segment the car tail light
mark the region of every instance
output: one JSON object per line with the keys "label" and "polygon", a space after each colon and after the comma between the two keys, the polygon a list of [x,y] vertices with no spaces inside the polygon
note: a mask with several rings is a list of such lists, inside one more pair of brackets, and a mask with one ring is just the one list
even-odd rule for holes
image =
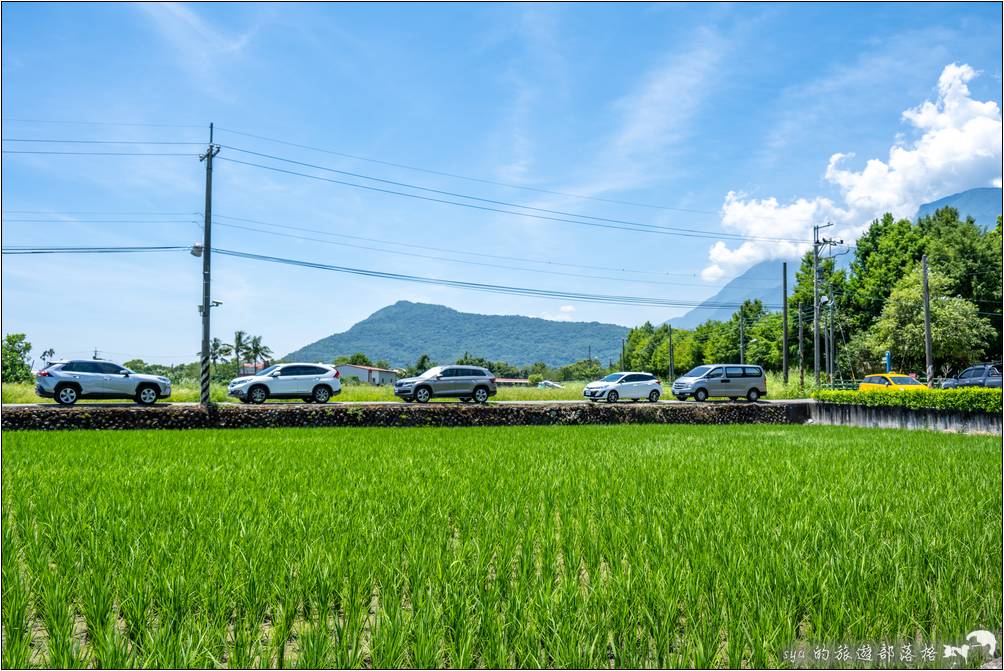
{"label": "car tail light", "polygon": [[661,386],[661,380],[657,379],[655,380],[656,384],[660,384]]}
{"label": "car tail light", "polygon": [[490,377],[490,381],[491,383],[495,383],[496,382],[496,378],[494,377]]}
{"label": "car tail light", "polygon": [[38,377],[46,377],[51,376],[49,372],[45,370],[41,370],[36,373],[37,378]]}
{"label": "car tail light", "polygon": [[340,371],[338,371],[337,368],[334,372],[334,377],[336,378],[340,378]]}

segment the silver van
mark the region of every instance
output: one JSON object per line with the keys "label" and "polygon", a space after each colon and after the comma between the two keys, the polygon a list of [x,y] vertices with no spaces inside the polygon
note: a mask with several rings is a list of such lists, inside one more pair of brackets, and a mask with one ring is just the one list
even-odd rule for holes
{"label": "silver van", "polygon": [[756,401],[762,396],[768,395],[765,374],[761,367],[737,364],[710,364],[696,367],[685,375],[676,379],[672,386],[672,392],[678,400],[682,401],[691,396],[697,401],[704,401],[709,397],[726,397],[734,401],[743,396],[750,401]]}

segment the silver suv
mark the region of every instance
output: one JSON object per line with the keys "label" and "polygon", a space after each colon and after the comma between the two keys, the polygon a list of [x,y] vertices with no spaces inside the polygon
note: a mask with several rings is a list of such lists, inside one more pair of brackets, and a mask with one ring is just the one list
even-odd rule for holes
{"label": "silver suv", "polygon": [[167,377],[139,374],[112,362],[96,360],[67,360],[50,362],[45,368],[36,372],[36,395],[45,398],[54,398],[60,405],[72,405],[80,399],[131,399],[142,405],[150,405],[162,398],[168,398],[171,394],[171,382]]}
{"label": "silver suv", "polygon": [[676,379],[672,386],[672,392],[681,402],[691,395],[696,401],[705,401],[709,396],[726,397],[734,401],[744,396],[748,401],[756,401],[762,396],[768,395],[765,375],[762,367],[737,364],[711,364],[696,367],[683,376]]}
{"label": "silver suv", "polygon": [[322,364],[289,363],[272,365],[254,374],[233,379],[228,385],[228,396],[236,397],[243,403],[262,404],[269,398],[286,399],[301,399],[309,403],[326,403],[331,397],[340,393],[341,389],[340,374],[334,367]]}
{"label": "silver suv", "polygon": [[449,397],[458,398],[463,402],[486,403],[490,397],[497,394],[496,378],[489,370],[480,367],[457,365],[433,367],[418,377],[406,378],[397,381],[394,386],[394,394],[407,402],[416,401],[424,404],[434,397]]}

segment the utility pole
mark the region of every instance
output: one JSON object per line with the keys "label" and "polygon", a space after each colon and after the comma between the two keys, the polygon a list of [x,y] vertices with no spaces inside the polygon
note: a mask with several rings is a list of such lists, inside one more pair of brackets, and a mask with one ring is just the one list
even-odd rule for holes
{"label": "utility pole", "polygon": [[930,300],[928,278],[928,261],[926,253],[922,258],[923,290],[924,316],[925,340],[925,356],[927,384],[930,388],[934,374],[933,352],[930,309]]}
{"label": "utility pole", "polygon": [[589,345],[588,348],[588,360],[590,363],[590,365],[592,360],[591,353],[591,345]]}
{"label": "utility pole", "polygon": [[202,253],[203,257],[203,297],[201,309],[202,323],[201,369],[200,380],[200,402],[203,407],[207,407],[210,403],[210,320],[211,298],[210,294],[211,284],[211,219],[212,197],[212,160],[220,151],[219,145],[213,145],[213,126],[211,122],[209,142],[206,153],[200,157],[200,161],[204,160],[206,164],[206,175],[204,221],[204,237]]}
{"label": "utility pole", "polygon": [[742,364],[744,363],[744,321],[742,312],[740,307],[739,318],[739,363]]}
{"label": "utility pole", "polygon": [[819,225],[813,225],[813,334],[814,368],[815,383],[818,388],[820,381],[820,363],[819,340],[819,329],[818,325],[819,317],[819,292],[818,288],[819,280],[819,269],[818,265],[819,255]]}
{"label": "utility pole", "polygon": [[804,388],[804,376],[803,353],[803,343],[804,339],[803,326],[803,306],[800,301],[797,308],[798,310],[798,357],[799,367],[800,389]]}
{"label": "utility pole", "polygon": [[[831,294],[829,305],[829,343],[830,384],[834,383],[837,368],[836,363],[836,346],[834,328],[834,305],[835,299]],[[832,284],[830,290],[832,295]]]}
{"label": "utility pole", "polygon": [[789,340],[788,327],[787,281],[787,263],[782,261],[782,295],[783,317],[782,354],[783,384],[787,385],[789,377],[788,344]]}
{"label": "utility pole", "polygon": [[671,384],[675,379],[675,364],[674,357],[673,334],[673,329],[671,325],[669,325],[668,332],[669,356],[669,380]]}
{"label": "utility pole", "polygon": [[621,371],[625,370],[626,361],[625,360],[625,353],[626,339],[622,338],[621,360],[620,365]]}

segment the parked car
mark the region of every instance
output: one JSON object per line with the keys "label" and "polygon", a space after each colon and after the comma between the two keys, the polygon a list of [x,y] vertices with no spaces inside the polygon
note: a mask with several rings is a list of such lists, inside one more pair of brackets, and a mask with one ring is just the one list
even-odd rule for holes
{"label": "parked car", "polygon": [[171,397],[171,382],[167,377],[139,374],[113,362],[96,360],[64,360],[51,362],[35,374],[37,395],[44,398],[54,398],[60,405],[72,405],[81,399],[131,399],[142,405],[153,405],[158,399]]}
{"label": "parked car", "polygon": [[537,385],[538,388],[545,389],[564,389],[563,385],[550,380],[541,380]]}
{"label": "parked car", "polygon": [[261,404],[270,398],[281,399],[301,399],[309,403],[325,403],[332,397],[340,393],[341,387],[340,374],[334,367],[322,364],[288,363],[272,365],[253,374],[236,378],[228,384],[228,396],[236,397],[243,403]]}
{"label": "parked car", "polygon": [[903,374],[892,372],[887,373],[867,375],[859,385],[858,391],[894,390],[897,391],[908,391],[926,389],[927,387],[915,378]]}
{"label": "parked car", "polygon": [[942,382],[941,388],[946,389],[968,387],[985,387],[1002,388],[1002,367],[1000,363],[994,364],[977,364],[966,369],[955,378],[948,378]]}
{"label": "parked car", "polygon": [[691,396],[697,401],[704,401],[711,397],[727,397],[734,402],[742,397],[754,402],[768,393],[765,374],[761,367],[742,364],[710,364],[696,367],[673,382],[672,392],[678,400],[684,401]]}
{"label": "parked car", "polygon": [[486,403],[491,396],[495,396],[497,392],[495,375],[485,368],[471,366],[451,365],[434,367],[415,377],[405,378],[397,381],[394,386],[394,394],[407,402],[416,401],[423,404],[436,397],[447,397],[458,398],[463,402]]}
{"label": "parked car", "polygon": [[600,380],[588,384],[584,387],[583,396],[588,400],[594,402],[601,400],[605,400],[610,403],[614,403],[621,399],[630,399],[635,401],[646,399],[651,402],[657,402],[662,394],[661,381],[649,373],[635,372],[618,372],[606,376]]}

